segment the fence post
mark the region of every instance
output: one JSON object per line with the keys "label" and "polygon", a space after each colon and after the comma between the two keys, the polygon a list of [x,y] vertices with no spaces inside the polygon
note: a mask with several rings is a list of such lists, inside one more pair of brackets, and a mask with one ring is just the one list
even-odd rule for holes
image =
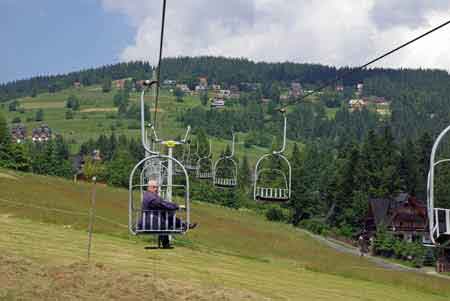
{"label": "fence post", "polygon": [[92,242],[92,237],[93,229],[95,218],[95,210],[96,190],[96,178],[95,176],[92,178],[93,182],[93,186],[91,196],[91,206],[90,210],[89,215],[88,244],[88,264],[90,263],[90,259]]}

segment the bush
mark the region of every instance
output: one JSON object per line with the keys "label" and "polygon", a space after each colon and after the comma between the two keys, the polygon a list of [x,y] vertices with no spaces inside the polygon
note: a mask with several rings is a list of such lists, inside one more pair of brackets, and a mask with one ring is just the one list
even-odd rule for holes
{"label": "bush", "polygon": [[398,259],[404,260],[411,261],[415,267],[422,267],[424,264],[426,253],[425,248],[418,242],[410,242],[402,240],[396,238],[391,234],[382,230],[377,232],[376,237],[374,241],[373,248],[375,254],[380,255],[386,257],[394,257]]}
{"label": "bush", "polygon": [[344,236],[342,237],[350,238],[354,235],[354,231],[353,227],[347,224],[343,224],[336,230],[336,234],[339,236]]}
{"label": "bush", "polygon": [[287,214],[285,213],[283,209],[278,206],[272,206],[266,211],[265,215],[267,219],[271,221],[275,221],[280,222],[289,220],[288,219]]}
{"label": "bush", "polygon": [[306,220],[302,220],[299,224],[299,226],[313,233],[321,235],[327,235],[330,231],[330,229],[328,225],[323,221],[316,219],[304,219]]}

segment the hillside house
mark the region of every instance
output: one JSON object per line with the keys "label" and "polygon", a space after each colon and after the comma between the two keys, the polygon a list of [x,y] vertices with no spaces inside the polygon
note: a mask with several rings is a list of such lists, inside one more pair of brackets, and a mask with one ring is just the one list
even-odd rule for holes
{"label": "hillside house", "polygon": [[349,108],[351,112],[352,111],[361,110],[365,105],[366,107],[366,102],[364,100],[360,99],[351,99],[348,104],[349,104]]}
{"label": "hillside house", "polygon": [[230,88],[230,98],[232,98],[239,99],[240,97],[240,91],[238,86],[236,85],[231,85]]}
{"label": "hillside house", "polygon": [[181,90],[182,92],[186,93],[190,93],[191,91],[187,85],[185,84],[177,84],[176,87],[177,88]]}
{"label": "hillside house", "polygon": [[32,134],[32,141],[35,142],[46,142],[52,138],[52,130],[46,124],[42,124],[41,126],[34,128],[33,127]]}
{"label": "hillside house", "polygon": [[211,108],[218,109],[224,108],[225,106],[225,101],[223,99],[215,98],[211,104]]}
{"label": "hillside house", "polygon": [[196,85],[195,88],[195,92],[198,93],[204,92],[208,90],[207,89],[205,86],[200,85]]}
{"label": "hillside house", "polygon": [[245,91],[257,91],[260,86],[261,86],[260,83],[241,82],[240,84],[241,88]]}
{"label": "hillside house", "polygon": [[427,225],[428,221],[427,214],[427,209],[425,203],[406,193],[401,193],[396,196],[397,197],[384,199],[380,198],[368,199],[369,207],[368,212],[363,224],[364,229],[370,236],[374,235],[376,231],[382,227],[398,238],[410,241],[423,241],[427,234]]}
{"label": "hillside house", "polygon": [[211,84],[211,88],[213,91],[217,91],[221,89],[221,86],[218,84],[213,84],[212,86]]}
{"label": "hillside house", "polygon": [[357,83],[356,88],[356,93],[358,96],[362,95],[363,91],[363,83],[359,82],[361,83]]}
{"label": "hillside house", "polygon": [[[74,177],[74,181],[81,180],[86,180],[86,176],[84,174],[83,170],[85,163],[85,157],[79,154],[73,158],[72,163],[73,170],[75,171]],[[102,161],[100,150],[96,149],[97,150],[93,150],[91,154],[86,156],[90,157],[95,163],[95,161],[100,162]]]}
{"label": "hillside house", "polygon": [[280,101],[285,102],[289,100],[289,95],[287,94],[281,94],[280,97]]}
{"label": "hillside house", "polygon": [[113,83],[117,90],[118,89],[124,89],[125,85],[126,79],[121,79],[113,81]]}
{"label": "hillside house", "polygon": [[22,124],[15,124],[11,129],[11,139],[13,143],[22,143],[26,138],[26,127]]}
{"label": "hillside house", "polygon": [[80,88],[81,86],[81,82],[77,81],[76,80],[73,84],[74,87],[76,88]]}
{"label": "hillside house", "polygon": [[199,77],[199,86],[204,87],[202,88],[207,89],[208,85],[207,77]]}
{"label": "hillside house", "polygon": [[293,82],[292,81],[291,86],[289,93],[289,96],[295,98],[297,98],[303,95],[303,90],[301,84],[297,82]]}
{"label": "hillside house", "polygon": [[368,97],[362,97],[361,99],[367,103],[369,103],[377,105],[389,105],[389,103],[385,98],[385,97],[374,96],[370,96]]}
{"label": "hillside house", "polygon": [[173,80],[167,79],[163,81],[163,85],[169,86],[173,86],[176,85],[176,80]]}
{"label": "hillside house", "polygon": [[227,89],[223,89],[216,92],[216,97],[222,99],[226,98],[230,98],[231,96],[231,91]]}

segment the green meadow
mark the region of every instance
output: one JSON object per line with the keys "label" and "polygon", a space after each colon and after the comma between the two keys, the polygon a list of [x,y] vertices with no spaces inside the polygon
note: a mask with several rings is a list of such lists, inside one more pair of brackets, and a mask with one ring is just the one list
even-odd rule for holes
{"label": "green meadow", "polygon": [[306,233],[289,225],[269,222],[253,211],[229,209],[195,200],[192,205],[192,220],[199,222],[199,227],[175,239],[173,249],[165,250],[144,248],[155,244],[154,239],[130,236],[127,230],[127,190],[97,185],[96,216],[90,265],[87,265],[87,228],[92,184],[72,182],[57,178],[0,170],[0,277],[0,299],[12,300],[21,299],[84,299],[97,300],[116,299],[135,300],[139,298],[154,300],[409,300],[450,300],[450,280],[413,272],[403,272],[383,269],[366,259],[338,252],[320,243]]}
{"label": "green meadow", "polygon": [[[10,122],[15,118],[20,118],[23,124],[27,127],[28,135],[31,135],[31,129],[43,123],[47,123],[54,133],[63,135],[70,145],[73,153],[78,151],[80,144],[90,139],[96,139],[102,134],[109,135],[114,131],[118,136],[123,134],[129,137],[140,138],[140,121],[135,119],[117,119],[117,109],[113,104],[113,97],[119,91],[114,89],[107,93],[103,93],[100,86],[90,86],[88,87],[72,88],[53,93],[42,93],[32,97],[26,97],[17,99],[24,112],[8,112],[8,103],[4,104],[3,111]],[[177,121],[177,115],[188,109],[201,104],[198,96],[185,96],[183,102],[177,102],[172,94],[167,90],[161,90],[157,121],[158,134],[160,138],[173,139],[179,136],[183,136],[186,130],[184,126]],[[255,162],[260,156],[269,150],[255,146],[248,148],[244,148],[243,144],[245,133],[237,133],[236,154],[238,158],[246,154],[251,162]],[[65,120],[66,102],[70,95],[75,95],[80,101],[80,110],[74,113],[74,119]],[[229,140],[211,138],[213,153],[217,159],[220,152],[224,150],[227,144],[231,143],[231,136]],[[154,99],[149,91],[145,99],[146,103],[150,105],[151,114],[154,115]],[[130,102],[140,104],[140,93],[130,92]],[[33,121],[38,109],[44,110],[44,121],[40,122]],[[292,147],[290,143],[288,150]]]}

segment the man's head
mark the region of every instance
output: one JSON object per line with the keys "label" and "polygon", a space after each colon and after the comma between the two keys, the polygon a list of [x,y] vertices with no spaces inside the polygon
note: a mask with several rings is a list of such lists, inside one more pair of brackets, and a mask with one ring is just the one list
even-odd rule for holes
{"label": "man's head", "polygon": [[157,181],[153,180],[150,180],[148,183],[147,191],[154,193],[156,193],[158,190],[158,185]]}

